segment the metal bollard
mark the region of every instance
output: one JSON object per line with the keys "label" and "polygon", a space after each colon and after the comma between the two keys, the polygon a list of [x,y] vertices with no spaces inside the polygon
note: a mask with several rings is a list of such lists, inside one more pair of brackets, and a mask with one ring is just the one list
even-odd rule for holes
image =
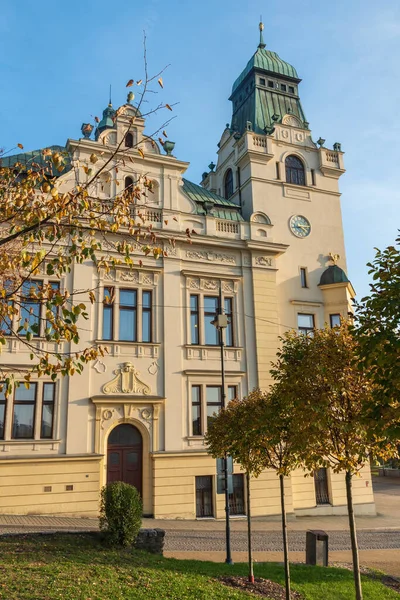
{"label": "metal bollard", "polygon": [[306,533],[306,564],[313,565],[328,566],[328,539],[329,537],[327,533],[321,530],[308,530]]}

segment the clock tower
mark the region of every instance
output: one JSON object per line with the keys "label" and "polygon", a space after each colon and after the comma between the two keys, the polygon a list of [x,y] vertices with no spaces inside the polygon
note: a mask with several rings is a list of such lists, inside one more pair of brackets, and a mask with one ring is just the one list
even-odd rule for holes
{"label": "clock tower", "polygon": [[[299,88],[301,81],[295,68],[266,47],[263,37],[263,24],[260,22],[260,40],[255,52],[233,84],[230,100],[232,104],[232,119],[226,126],[218,145],[218,165],[210,165],[211,171],[203,174],[202,186],[238,204],[245,220],[251,223],[251,244],[262,240],[287,246],[287,250],[273,261],[274,276],[270,275],[271,305],[265,305],[258,318],[278,321],[278,335],[291,328],[305,330],[323,326],[348,315],[354,291],[345,274],[346,262],[338,180],[345,172],[341,144],[335,141],[330,148],[322,138],[314,139],[300,99]],[[326,284],[331,263],[330,252],[336,255],[335,266],[343,275],[336,281]],[[259,386],[266,381],[260,372],[269,370],[268,365],[275,355],[271,347],[271,355],[260,362]]]}

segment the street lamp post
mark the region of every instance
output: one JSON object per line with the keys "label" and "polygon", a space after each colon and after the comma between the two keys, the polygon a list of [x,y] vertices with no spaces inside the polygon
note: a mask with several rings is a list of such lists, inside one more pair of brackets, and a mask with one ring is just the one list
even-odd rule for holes
{"label": "street lamp post", "polygon": [[[224,356],[224,331],[228,325],[228,319],[223,310],[222,285],[221,283],[219,298],[219,311],[212,323],[218,331],[219,335],[219,339],[221,362],[221,401],[222,409],[226,407],[225,367]],[[225,501],[226,529],[226,557],[225,562],[228,564],[233,564],[231,553],[231,549],[230,514],[229,497],[228,474],[228,458],[225,452],[224,461],[224,473],[225,487],[224,485]]]}

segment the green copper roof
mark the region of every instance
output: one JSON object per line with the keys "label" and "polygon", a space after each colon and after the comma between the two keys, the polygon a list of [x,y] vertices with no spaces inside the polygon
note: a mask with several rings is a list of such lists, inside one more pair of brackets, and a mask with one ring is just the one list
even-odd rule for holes
{"label": "green copper roof", "polygon": [[246,77],[254,68],[287,77],[294,79],[299,80],[296,69],[291,65],[280,58],[277,53],[271,51],[261,47],[260,46],[247,64],[245,68],[233,84],[232,93],[236,92],[235,91]]}
{"label": "green copper roof", "polygon": [[210,214],[218,218],[234,221],[245,221],[241,215],[239,206],[233,202],[222,197],[206,189],[183,178],[183,192],[196,204],[197,210],[197,214],[203,215]]}
{"label": "green copper roof", "polygon": [[111,103],[110,103],[103,112],[103,116],[96,129],[95,134],[95,139],[97,140],[100,133],[107,129],[115,128],[115,123],[113,119],[116,112],[113,108]]}
{"label": "green copper roof", "polygon": [[[21,163],[27,170],[30,169],[35,168],[35,165],[39,165],[39,167],[49,167],[49,162],[48,157],[43,156],[42,149],[21,153],[7,157],[7,156],[0,159],[0,166],[11,168],[17,163]],[[52,164],[52,176],[57,177],[65,173],[71,169],[70,157],[64,146],[53,145],[46,147],[53,152],[58,152],[63,155],[65,163],[65,167],[62,172],[58,172]]]}
{"label": "green copper roof", "polygon": [[281,59],[276,53],[265,49],[261,31],[260,43],[257,50],[233,85],[231,99],[233,106],[231,129],[241,134],[248,128],[248,123],[251,123],[251,130],[258,134],[270,134],[275,124],[280,122],[285,115],[290,114],[298,118],[304,129],[309,127],[298,94],[298,85],[301,81],[295,68]]}
{"label": "green copper roof", "polygon": [[324,271],[321,277],[319,285],[326,285],[340,283],[350,283],[344,271],[339,266],[335,265],[331,265]]}

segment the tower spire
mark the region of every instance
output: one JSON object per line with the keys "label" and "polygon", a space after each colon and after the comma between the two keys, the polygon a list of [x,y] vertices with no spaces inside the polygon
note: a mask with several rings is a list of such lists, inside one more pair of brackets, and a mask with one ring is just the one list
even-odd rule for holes
{"label": "tower spire", "polygon": [[112,87],[110,83],[109,90],[109,106],[112,106],[112,98],[111,93]]}
{"label": "tower spire", "polygon": [[264,49],[266,46],[263,36],[264,25],[262,21],[262,16],[260,16],[259,30],[260,32],[260,41],[258,47],[259,48]]}

